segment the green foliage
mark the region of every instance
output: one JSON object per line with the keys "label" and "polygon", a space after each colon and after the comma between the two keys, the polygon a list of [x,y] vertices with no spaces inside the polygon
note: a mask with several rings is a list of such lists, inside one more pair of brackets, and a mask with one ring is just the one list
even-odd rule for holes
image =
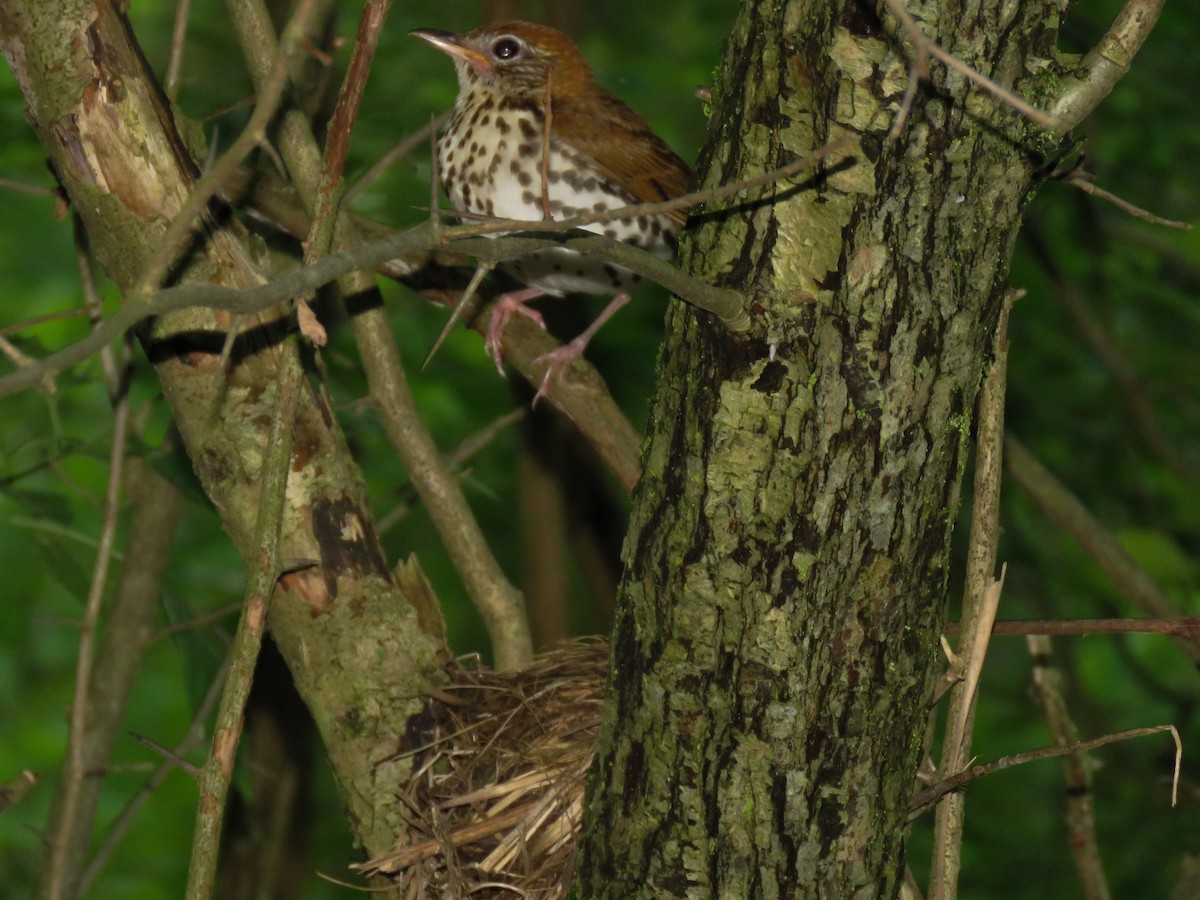
{"label": "green foliage", "polygon": [[[1008,424],[1122,541],[1127,550],[1190,613],[1200,604],[1200,391],[1200,306],[1200,232],[1178,233],[1150,226],[1068,186],[1050,183],[1035,198],[1010,281],[1030,292],[1013,311]],[[32,891],[41,829],[63,757],[80,619],[95,559],[112,427],[100,366],[94,360],[58,377],[53,395],[29,391],[0,400],[0,567],[8,606],[0,621],[0,783],[33,769],[41,783],[20,805],[0,815],[0,886],[7,897]],[[1194,220],[1200,207],[1200,141],[1191,98],[1200,25],[1185,4],[1167,4],[1161,24],[1130,73],[1084,129],[1087,167],[1102,186],[1161,215]],[[730,3],[570,5],[581,44],[603,84],[636,106],[685,159],[694,160],[705,137],[705,109],[691,92],[708,81],[733,15]],[[1062,823],[1062,771],[1045,761],[975,783],[969,793],[962,896],[970,899],[1078,896]],[[1102,850],[1115,896],[1166,896],[1183,854],[1200,852],[1194,785],[1177,811],[1168,808],[1169,740],[1156,736],[1099,750],[1095,789]],[[445,605],[451,645],[456,652],[484,652],[483,628],[372,411],[348,327],[331,312],[331,345],[323,355],[330,389],[379,518],[396,523],[383,535],[389,561],[416,553]],[[1191,749],[1200,744],[1197,673],[1164,637],[1130,636],[1062,639],[1056,643],[1081,736],[1173,721]],[[240,561],[182,457],[163,443],[169,426],[153,373],[136,350],[134,449],[188,494],[189,502],[163,593],[163,627],[236,603],[245,588]],[[389,310],[425,421],[447,454],[522,401],[495,372],[476,335],[457,328],[423,374],[417,370],[445,321],[445,313],[398,287],[384,286]],[[456,87],[451,66],[406,37],[413,26],[465,29],[481,21],[483,4],[420,2],[394,8],[357,126],[348,171],[352,177],[452,102]],[[1066,618],[1133,614],[1092,563],[1015,486],[1005,485],[1001,558],[1010,565],[1001,618]],[[51,198],[7,189],[0,215],[0,277],[9,306],[0,326],[80,307],[80,293],[69,218],[57,219]],[[182,738],[221,657],[232,618],[153,644],[122,727],[168,747]],[[195,787],[175,772],[146,805],[90,896],[128,900],[174,896],[187,865]],[[234,138],[247,110],[222,111],[251,94],[219,4],[194,4],[178,106],[222,145]],[[1027,695],[1030,661],[1017,638],[996,638],[985,670],[973,749],[983,760],[1048,743],[1045,727]],[[644,417],[661,329],[663,295],[648,290],[602,331],[588,353],[635,422]],[[471,460],[464,478],[471,502],[506,572],[520,572],[515,472],[521,432],[510,426]],[[1083,340],[1042,260],[1048,254],[1130,369],[1174,459],[1157,455],[1108,364]],[[398,226],[420,221],[429,197],[427,148],[420,148],[356,197],[355,209]],[[0,177],[51,189],[41,150],[24,123],[20,93],[7,69],[0,74]],[[350,852],[334,789],[318,760],[313,866],[341,877]],[[143,0],[132,7],[133,24],[156,70],[166,60],[174,2]],[[84,334],[86,319],[50,321],[7,335],[21,351],[37,357]],[[1112,1],[1073,10],[1065,35],[1079,51],[1092,45],[1120,5]],[[101,835],[145,777],[145,771],[110,775],[98,817]],[[114,762],[149,766],[158,758],[130,738],[122,738]],[[915,828],[909,861],[920,875],[929,841],[925,820]],[[605,629],[603,612],[580,604],[571,618],[591,631]],[[303,897],[344,896],[309,872]],[[338,31],[351,37],[359,5],[347,3]],[[581,568],[571,574],[580,595],[588,581]]]}

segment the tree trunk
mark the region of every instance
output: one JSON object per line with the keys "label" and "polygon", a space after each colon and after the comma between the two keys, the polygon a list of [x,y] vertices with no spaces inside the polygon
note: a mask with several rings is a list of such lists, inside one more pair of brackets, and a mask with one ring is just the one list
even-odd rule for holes
{"label": "tree trunk", "polygon": [[[733,337],[708,316],[677,302],[671,306],[648,450],[624,552],[626,571],[614,633],[608,704],[585,819],[576,883],[586,897],[891,897],[902,878],[902,838],[929,706],[947,594],[949,548],[976,395],[994,332],[1020,213],[1035,181],[1034,127],[962,76],[934,61],[899,138],[888,137],[909,77],[902,30],[883,4],[747,1],[731,37],[714,90],[710,143],[700,167],[704,185],[726,184],[762,173],[848,134],[860,138],[860,151],[827,164],[820,175],[752,190],[694,216],[681,253],[692,274],[747,292],[755,325],[750,337]],[[1031,60],[1049,57],[1058,15],[1055,4],[908,4],[926,34],[983,74],[1029,95]]]}
{"label": "tree trunk", "polygon": [[[357,835],[371,854],[392,848],[402,820],[393,799],[407,775],[408,762],[378,765],[405,745],[405,720],[422,706],[416,698],[440,678],[441,644],[419,626],[416,613],[394,581],[375,535],[361,479],[324,394],[306,383],[294,427],[294,444],[279,550],[281,559],[313,561],[280,578],[270,606],[269,628],[321,733]],[[174,114],[145,64],[117,4],[87,0],[15,0],[0,7],[0,42],[25,95],[29,118],[90,237],[99,263],[125,293],[133,289],[199,174]],[[290,310],[274,309],[241,321],[229,371],[223,373],[220,355],[232,317],[216,309],[193,308],[153,318],[139,336],[159,376],[196,472],[248,565],[255,565],[254,529],[262,464],[275,403],[275,384]],[[177,266],[172,280],[244,288],[267,280],[253,252],[253,240],[219,203],[210,204],[193,253]],[[49,847],[43,862],[43,893],[74,896],[70,883],[45,889],[49,879],[79,879],[86,842],[71,848]]]}

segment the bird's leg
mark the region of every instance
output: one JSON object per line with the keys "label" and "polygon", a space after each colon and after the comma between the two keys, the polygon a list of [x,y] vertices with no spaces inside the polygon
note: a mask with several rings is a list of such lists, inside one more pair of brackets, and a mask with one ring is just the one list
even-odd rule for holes
{"label": "bird's leg", "polygon": [[534,287],[529,287],[504,294],[496,302],[493,308],[485,336],[485,348],[495,363],[500,374],[504,374],[501,346],[502,336],[509,320],[514,313],[520,313],[544,328],[544,321],[540,313],[523,305],[528,301],[545,294],[544,290]]}
{"label": "bird's leg", "polygon": [[630,300],[630,294],[622,293],[615,296],[595,320],[579,335],[569,343],[555,350],[539,356],[534,360],[535,364],[544,363],[546,367],[543,378],[533,402],[533,406],[546,393],[550,383],[578,357],[582,354],[588,343],[598,330],[623,306]]}

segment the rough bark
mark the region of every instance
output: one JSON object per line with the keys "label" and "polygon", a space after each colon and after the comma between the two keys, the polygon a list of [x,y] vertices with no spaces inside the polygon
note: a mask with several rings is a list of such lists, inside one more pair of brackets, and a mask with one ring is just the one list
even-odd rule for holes
{"label": "rough bark", "polygon": [[[1013,112],[936,63],[899,140],[886,136],[908,80],[897,24],[882,4],[747,1],[731,37],[715,87],[710,144],[699,168],[704,184],[728,183],[765,171],[849,133],[860,137],[862,153],[828,166],[820,177],[755,192],[694,216],[681,253],[693,273],[750,294],[755,327],[743,340],[679,302],[671,306],[646,459],[624,552],[627,569],[616,622],[606,717],[590,788],[575,891],[586,897],[892,897],[901,881],[903,829],[929,703],[947,592],[949,545],[977,392],[998,314],[1021,209],[1036,179],[1035,131]],[[927,34],[983,74],[1027,92],[1036,57],[1049,57],[1058,12],[1051,2],[908,4]]]}
{"label": "rough bark", "polygon": [[[372,766],[404,744],[404,717],[418,709],[415,701],[396,702],[396,697],[418,697],[438,677],[440,643],[419,627],[416,614],[394,582],[376,538],[361,479],[326,400],[315,387],[307,387],[294,427],[295,439],[279,557],[316,562],[281,578],[271,605],[269,628],[318,726],[359,839],[372,854],[391,848],[401,825],[392,801],[406,765]],[[132,289],[195,180],[198,170],[181,125],[155,83],[116,4],[86,0],[15,0],[0,7],[0,42],[25,96],[31,122],[90,237],[99,264],[124,291]],[[231,323],[229,314],[197,307],[156,317],[139,335],[157,371],[193,465],[242,556],[250,561],[261,464],[274,404],[279,335],[288,327],[288,310],[274,309],[242,321],[227,377],[222,377],[218,358]],[[220,204],[211,204],[202,233],[173,271],[172,281],[244,288],[266,280],[249,236]]]}

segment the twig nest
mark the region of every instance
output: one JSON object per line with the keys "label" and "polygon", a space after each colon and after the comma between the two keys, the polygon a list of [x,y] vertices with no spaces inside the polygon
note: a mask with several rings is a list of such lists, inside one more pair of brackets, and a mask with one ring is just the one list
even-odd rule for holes
{"label": "twig nest", "polygon": [[389,853],[354,867],[362,873],[392,875],[405,897],[444,896],[558,898],[565,896],[570,883],[587,776],[598,739],[609,650],[604,642],[575,642],[539,656],[530,668],[514,672],[497,672],[455,664],[451,684],[429,700],[432,723],[423,746],[414,752],[413,775],[401,800],[409,826],[407,841]]}

